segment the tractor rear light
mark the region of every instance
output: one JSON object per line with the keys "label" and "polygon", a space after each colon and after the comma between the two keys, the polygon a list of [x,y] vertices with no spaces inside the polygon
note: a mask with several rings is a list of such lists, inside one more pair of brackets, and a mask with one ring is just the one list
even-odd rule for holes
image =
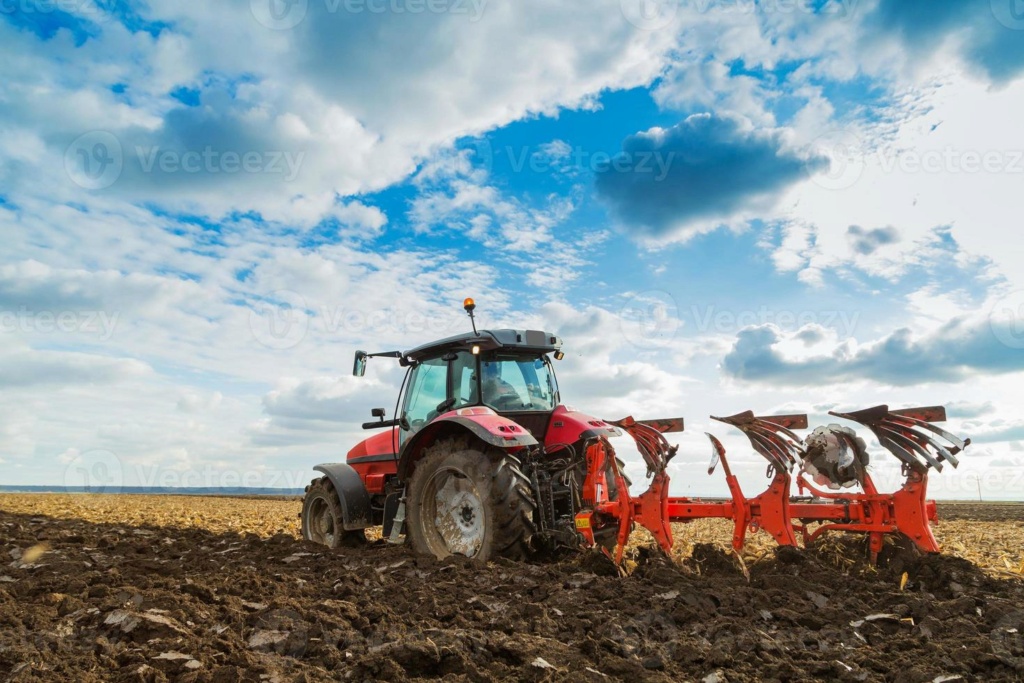
{"label": "tractor rear light", "polygon": [[494,413],[490,408],[484,407],[469,407],[467,408],[462,408],[455,411],[457,415],[462,417],[495,415]]}

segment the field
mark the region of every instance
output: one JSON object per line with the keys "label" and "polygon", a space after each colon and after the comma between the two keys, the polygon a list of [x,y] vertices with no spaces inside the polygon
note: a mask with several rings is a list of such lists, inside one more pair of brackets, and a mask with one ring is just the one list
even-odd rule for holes
{"label": "field", "polygon": [[941,504],[937,535],[947,554],[930,558],[890,547],[879,569],[864,564],[860,543],[843,537],[807,551],[776,550],[756,535],[741,562],[725,551],[730,525],[711,521],[676,527],[677,545],[671,560],[647,549],[640,533],[630,551],[629,576],[620,576],[603,557],[590,554],[542,564],[493,563],[483,568],[458,560],[437,562],[382,543],[330,552],[298,540],[298,500],[127,496],[110,497],[0,494],[0,681],[309,681],[332,680],[639,680],[727,682],[765,680],[931,681],[1024,680],[1024,505]]}

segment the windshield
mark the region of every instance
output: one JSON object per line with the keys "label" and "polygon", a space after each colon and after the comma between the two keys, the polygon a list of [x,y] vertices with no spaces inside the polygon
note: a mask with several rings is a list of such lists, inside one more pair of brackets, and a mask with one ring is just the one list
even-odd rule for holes
{"label": "windshield", "polygon": [[553,374],[544,358],[530,358],[497,356],[490,359],[481,360],[480,369],[483,403],[499,411],[533,410],[540,411],[553,410],[557,403],[557,388]]}

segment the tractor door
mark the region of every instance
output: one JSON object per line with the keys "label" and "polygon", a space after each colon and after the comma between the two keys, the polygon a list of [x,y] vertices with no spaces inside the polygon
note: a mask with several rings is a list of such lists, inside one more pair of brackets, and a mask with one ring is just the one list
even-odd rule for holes
{"label": "tractor door", "polygon": [[438,413],[436,408],[448,398],[448,362],[441,358],[421,361],[411,371],[411,375],[405,397],[402,413],[410,428],[400,431],[400,448],[409,437],[431,421]]}

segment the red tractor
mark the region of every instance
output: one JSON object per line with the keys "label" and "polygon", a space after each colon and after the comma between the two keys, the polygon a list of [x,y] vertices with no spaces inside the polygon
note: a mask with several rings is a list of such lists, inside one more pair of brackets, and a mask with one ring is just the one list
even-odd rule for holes
{"label": "red tractor", "polygon": [[[907,481],[897,493],[878,493],[868,475],[866,445],[850,428],[833,425],[819,428],[802,441],[792,430],[807,428],[807,415],[756,417],[750,412],[716,419],[745,431],[756,451],[768,460],[769,488],[754,499],[745,499],[719,442],[714,436],[712,469],[722,461],[733,500],[715,501],[668,497],[667,465],[678,449],[666,442],[665,433],[683,431],[683,419],[606,421],[561,405],[552,360],[562,359],[561,340],[551,333],[531,330],[477,331],[474,319],[473,332],[447,338],[403,352],[355,353],[354,375],[364,376],[368,357],[394,358],[408,371],[400,389],[396,419],[386,420],[384,408],[375,409],[363,428],[386,430],[352,447],[345,462],[316,466],[323,475],[307,487],[301,518],[304,538],[332,547],[365,541],[364,529],[378,525],[391,543],[408,538],[417,552],[443,557],[458,554],[484,561],[497,557],[520,559],[541,548],[600,546],[619,560],[635,523],[648,528],[665,552],[673,546],[671,523],[709,517],[727,518],[735,523],[734,547],[741,549],[747,531],[764,529],[783,545],[796,545],[798,530],[806,542],[831,529],[868,533],[875,556],[884,534],[903,533],[925,551],[939,551],[928,525],[935,517],[935,504],[925,500],[928,468],[941,469],[944,460],[957,465],[955,455],[969,443],[931,425],[946,418],[942,407],[889,412],[886,406],[837,416],[867,425],[887,449],[902,460]],[[646,492],[634,498],[609,439],[625,431],[634,438],[652,481]],[[796,482],[817,496],[807,503],[790,497],[791,471],[799,463]],[[473,320],[474,302],[467,298],[464,306]],[[862,493],[837,492],[858,484]]]}

